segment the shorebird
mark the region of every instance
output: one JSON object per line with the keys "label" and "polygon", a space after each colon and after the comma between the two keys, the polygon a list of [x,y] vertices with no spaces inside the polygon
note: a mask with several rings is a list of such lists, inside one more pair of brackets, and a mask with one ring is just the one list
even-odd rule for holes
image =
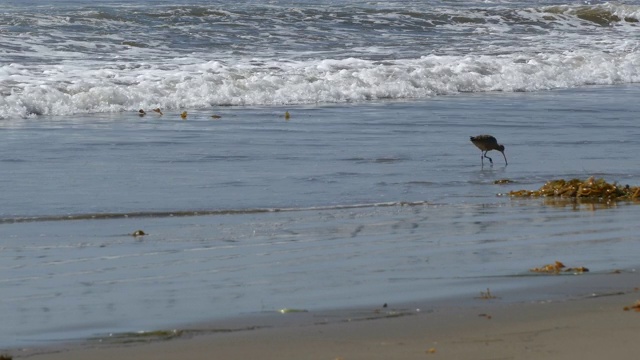
{"label": "shorebird", "polygon": [[471,142],[477,147],[481,150],[481,160],[483,164],[483,158],[488,158],[491,164],[493,165],[492,159],[487,156],[487,152],[492,150],[496,150],[502,153],[505,161],[505,165],[508,165],[507,161],[506,156],[504,152],[505,147],[497,142],[496,138],[490,135],[479,135],[474,137],[470,137]]}

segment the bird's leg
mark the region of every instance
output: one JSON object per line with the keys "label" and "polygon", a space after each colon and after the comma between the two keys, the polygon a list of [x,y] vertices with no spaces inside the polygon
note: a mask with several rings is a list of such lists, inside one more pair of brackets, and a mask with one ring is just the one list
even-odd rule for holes
{"label": "bird's leg", "polygon": [[491,158],[487,156],[487,152],[489,151],[485,151],[484,153],[484,157],[489,159],[491,165],[493,165],[492,159]]}

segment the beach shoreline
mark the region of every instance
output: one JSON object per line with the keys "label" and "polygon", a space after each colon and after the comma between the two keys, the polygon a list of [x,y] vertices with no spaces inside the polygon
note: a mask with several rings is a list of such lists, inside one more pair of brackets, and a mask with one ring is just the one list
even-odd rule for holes
{"label": "beach shoreline", "polygon": [[[589,201],[508,196],[513,192],[527,194],[550,181],[593,178],[631,188],[640,184],[640,168],[635,166],[640,148],[640,74],[640,4],[529,1],[487,2],[436,0],[404,2],[262,2],[134,0],[10,1],[0,16],[0,94],[0,184],[0,291],[0,356],[37,359],[168,358],[352,359],[477,358],[631,358],[639,313],[621,310],[638,302],[639,207],[635,201]],[[504,157],[492,150],[493,164],[468,139],[485,133],[504,145]],[[556,261],[578,270],[550,275],[528,271]]]}
{"label": "beach shoreline", "polygon": [[194,325],[190,328],[155,332],[156,337],[136,336],[102,339],[27,349],[15,349],[8,352],[11,357],[43,360],[72,359],[173,359],[177,358],[200,359],[220,358],[235,359],[259,358],[264,359],[413,359],[428,356],[457,359],[533,359],[538,358],[589,359],[599,357],[630,358],[640,350],[636,332],[640,329],[640,315],[632,307],[640,298],[640,278],[634,270],[617,273],[586,275],[560,275],[561,282],[527,290],[529,300],[523,301],[522,290],[503,293],[480,292],[476,297],[401,304],[382,304],[376,308],[317,311],[309,312],[292,309],[281,314],[260,315],[240,318],[233,321]]}

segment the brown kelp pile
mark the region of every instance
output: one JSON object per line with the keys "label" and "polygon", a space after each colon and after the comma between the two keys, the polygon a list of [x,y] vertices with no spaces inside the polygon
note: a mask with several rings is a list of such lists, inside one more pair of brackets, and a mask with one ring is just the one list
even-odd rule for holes
{"label": "brown kelp pile", "polygon": [[530,272],[550,274],[559,274],[563,272],[577,274],[582,274],[589,271],[589,269],[585,267],[580,266],[582,267],[567,268],[563,263],[556,260],[554,264],[548,264],[541,267],[537,267],[535,268],[529,269]]}
{"label": "brown kelp pile", "polygon": [[555,197],[602,200],[637,200],[640,196],[640,187],[620,186],[615,183],[607,183],[603,178],[597,179],[590,177],[586,180],[576,179],[566,180],[562,179],[549,181],[537,190],[521,190],[508,192],[510,197]]}
{"label": "brown kelp pile", "polygon": [[634,303],[634,304],[630,306],[626,306],[624,307],[624,311],[629,311],[633,309],[634,311],[639,312],[640,312],[640,300],[639,300]]}

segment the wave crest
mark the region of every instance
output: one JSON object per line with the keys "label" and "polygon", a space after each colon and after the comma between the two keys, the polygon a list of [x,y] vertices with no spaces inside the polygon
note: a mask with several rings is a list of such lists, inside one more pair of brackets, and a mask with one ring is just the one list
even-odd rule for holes
{"label": "wave crest", "polygon": [[174,109],[245,105],[277,105],[354,102],[387,99],[415,99],[469,92],[511,92],[534,91],[590,85],[608,85],[640,82],[640,52],[601,53],[585,50],[560,54],[453,56],[428,55],[420,58],[390,61],[376,61],[352,58],[339,60],[263,62],[238,64],[228,64],[216,61],[207,61],[168,65],[128,64],[106,68],[51,66],[44,65],[29,67],[13,64],[0,67],[0,73],[5,80],[0,81],[0,118],[20,118],[36,115],[68,115],[78,113],[91,113],[135,111],[140,108],[153,108]]}

